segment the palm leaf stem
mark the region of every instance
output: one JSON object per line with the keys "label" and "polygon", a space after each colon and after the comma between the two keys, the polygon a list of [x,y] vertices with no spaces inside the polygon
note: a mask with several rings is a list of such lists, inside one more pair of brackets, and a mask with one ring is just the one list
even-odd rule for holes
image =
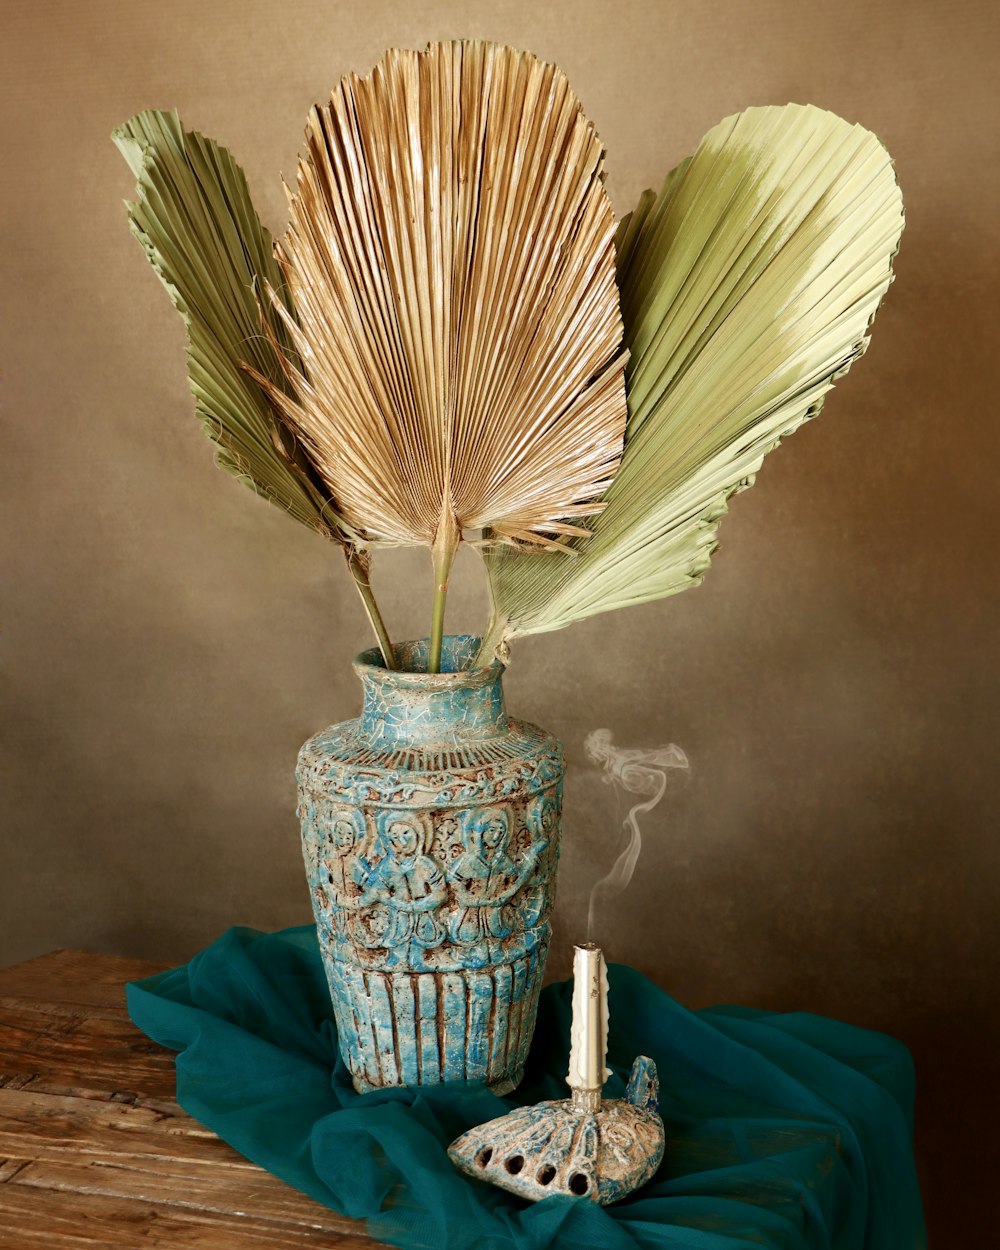
{"label": "palm leaf stem", "polygon": [[367,552],[349,544],[344,549],[348,567],[370,623],[375,634],[386,668],[395,671],[397,667],[393,646],[375,597],[370,581],[370,558]]}
{"label": "palm leaf stem", "polygon": [[428,673],[438,673],[440,670],[445,614],[450,574],[462,535],[452,515],[445,514],[439,526],[432,549],[432,559],[434,575],[434,595],[427,669]]}

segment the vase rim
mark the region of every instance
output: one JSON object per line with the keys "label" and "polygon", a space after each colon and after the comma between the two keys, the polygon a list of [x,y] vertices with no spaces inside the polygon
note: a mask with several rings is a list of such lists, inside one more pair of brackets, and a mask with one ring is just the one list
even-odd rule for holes
{"label": "vase rim", "polygon": [[[399,688],[415,688],[427,691],[469,689],[491,684],[502,675],[505,666],[496,658],[487,666],[450,668],[438,673],[428,673],[420,664],[426,665],[430,639],[425,637],[396,643],[393,647],[394,654],[401,667],[395,670],[387,669],[379,647],[368,648],[355,657],[352,665],[362,681],[376,681]],[[452,664],[465,657],[474,658],[482,641],[481,637],[468,634],[445,635],[442,646],[442,665]]]}

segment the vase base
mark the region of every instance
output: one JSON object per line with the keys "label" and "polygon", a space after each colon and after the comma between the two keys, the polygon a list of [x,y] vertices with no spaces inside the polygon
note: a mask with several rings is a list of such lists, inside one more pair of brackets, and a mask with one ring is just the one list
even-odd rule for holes
{"label": "vase base", "polygon": [[511,1091],[521,1079],[532,1035],[549,939],[548,921],[539,924],[534,948],[509,964],[444,973],[366,970],[338,957],[333,947],[321,942],[342,1055],[359,1093],[381,1088],[478,1081],[502,1095]]}
{"label": "vase base", "polygon": [[[499,1097],[502,1097],[512,1092],[520,1083],[523,1078],[523,1066],[511,1075],[502,1077],[494,1082],[486,1082],[486,1088]],[[360,1095],[389,1087],[382,1085],[376,1085],[364,1078],[352,1077],[352,1082],[355,1089]],[[394,1088],[406,1087],[398,1085]]]}

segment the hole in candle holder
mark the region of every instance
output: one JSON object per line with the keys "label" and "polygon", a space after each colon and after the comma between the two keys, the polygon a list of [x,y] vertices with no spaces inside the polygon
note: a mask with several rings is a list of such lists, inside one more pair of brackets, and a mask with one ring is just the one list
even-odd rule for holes
{"label": "hole in candle holder", "polygon": [[520,1155],[514,1155],[507,1159],[505,1163],[505,1167],[508,1173],[512,1175],[516,1175],[521,1172],[524,1164],[524,1158]]}
{"label": "hole in candle holder", "polygon": [[479,1167],[484,1168],[488,1165],[492,1157],[493,1151],[491,1147],[485,1147],[477,1154],[476,1161]]}
{"label": "hole in candle holder", "polygon": [[550,1164],[545,1164],[539,1171],[537,1175],[537,1180],[540,1185],[545,1186],[549,1185],[556,1175],[556,1168]]}
{"label": "hole in candle holder", "polygon": [[580,1196],[585,1195],[589,1188],[589,1179],[584,1173],[576,1172],[570,1177],[569,1184],[570,1191],[574,1194]]}

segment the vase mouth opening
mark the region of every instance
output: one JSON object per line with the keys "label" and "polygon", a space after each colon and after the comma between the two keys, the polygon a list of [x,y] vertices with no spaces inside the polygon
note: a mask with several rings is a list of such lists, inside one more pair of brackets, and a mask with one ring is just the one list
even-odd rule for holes
{"label": "vase mouth opening", "polygon": [[424,638],[405,641],[394,645],[393,650],[397,666],[395,670],[388,670],[379,647],[366,649],[355,658],[354,667],[361,676],[409,684],[413,683],[451,686],[495,680],[503,671],[503,665],[495,658],[489,665],[473,667],[481,646],[481,637],[467,634],[445,635],[442,642],[441,667],[438,673],[428,673],[429,639]]}

